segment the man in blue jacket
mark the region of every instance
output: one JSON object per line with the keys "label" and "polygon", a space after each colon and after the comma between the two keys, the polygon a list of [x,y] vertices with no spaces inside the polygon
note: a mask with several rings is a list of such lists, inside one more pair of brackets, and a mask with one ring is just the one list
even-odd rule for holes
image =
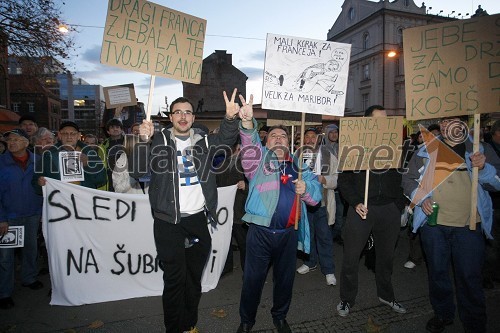
{"label": "man in blue jacket", "polygon": [[[28,150],[29,142],[28,135],[21,129],[15,129],[4,134],[7,142],[8,153],[0,155],[0,243],[6,244],[14,239],[14,233],[9,231],[9,227],[24,226],[24,245],[22,249],[21,280],[22,285],[34,290],[43,288],[43,284],[37,280],[38,273],[37,258],[37,233],[41,215],[42,203],[42,198],[36,194],[31,183],[33,177],[35,161],[38,157]],[[14,277],[15,263],[14,248],[0,248],[0,309],[6,309],[14,307],[14,302],[11,296],[14,289]]]}
{"label": "man in blue jacket", "polygon": [[[255,323],[256,315],[262,291],[270,265],[273,265],[273,280],[274,286],[272,314],[273,322],[279,333],[290,333],[291,331],[286,319],[291,301],[296,264],[296,249],[309,253],[309,226],[306,205],[315,206],[322,200],[322,187],[317,178],[305,164],[300,163],[289,155],[290,138],[286,127],[279,125],[270,128],[266,139],[266,146],[262,147],[257,130],[257,123],[253,117],[252,100],[249,101],[250,108],[240,111],[241,124],[240,133],[242,144],[242,165],[246,176],[249,180],[249,192],[245,209],[246,213],[242,219],[249,224],[247,239],[247,251],[240,304],[241,323],[237,333],[249,333]],[[298,232],[294,228],[297,203],[300,207],[300,219]],[[298,166],[302,168],[302,181],[297,178]],[[296,194],[300,195],[300,200],[296,200]]]}
{"label": "man in blue jacket", "polygon": [[[449,267],[453,269],[459,316],[466,332],[486,332],[486,314],[485,299],[482,287],[482,271],[485,247],[485,236],[490,239],[493,214],[492,202],[487,190],[500,191],[500,161],[489,145],[481,146],[479,152],[473,154],[473,144],[467,136],[460,138],[455,133],[468,133],[466,125],[459,117],[444,118],[439,122],[441,135],[436,138],[428,134],[424,144],[413,156],[408,165],[408,172],[403,175],[402,182],[404,192],[414,203],[413,232],[420,231],[422,245],[427,261],[429,284],[429,298],[434,311],[434,317],[429,320],[426,326],[427,331],[433,333],[442,332],[446,326],[452,324],[455,314],[454,290]],[[476,229],[470,231],[471,189],[471,169],[478,166],[477,213],[475,217]],[[428,218],[433,212],[435,202],[439,205],[436,218],[432,224]]]}

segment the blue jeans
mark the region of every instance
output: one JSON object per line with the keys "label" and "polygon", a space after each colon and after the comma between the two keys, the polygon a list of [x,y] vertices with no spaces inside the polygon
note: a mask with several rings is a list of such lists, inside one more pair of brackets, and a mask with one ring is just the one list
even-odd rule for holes
{"label": "blue jeans", "polygon": [[450,267],[454,270],[455,286],[459,317],[465,328],[475,332],[486,332],[486,312],[485,299],[482,286],[482,271],[485,248],[485,241],[479,223],[475,231],[471,231],[468,226],[462,227],[452,227],[439,225],[432,227],[425,224],[421,229],[421,236],[422,246],[426,256],[428,267],[429,289],[429,296],[435,315],[445,319],[453,319],[455,314],[454,291],[450,274]]}
{"label": "blue jeans", "polygon": [[325,275],[335,273],[335,269],[333,249],[333,241],[328,223],[327,212],[326,207],[311,207],[310,209],[315,210],[312,212],[308,210],[308,217],[310,228],[310,238],[311,242],[309,259],[303,263],[310,267],[314,267],[317,263],[319,261],[321,268],[321,272]]}
{"label": "blue jeans", "polygon": [[[21,281],[23,285],[31,284],[37,280],[38,272],[37,257],[38,259],[37,246],[37,235],[40,219],[40,215],[34,215],[32,216],[8,220],[9,226],[24,226],[24,247],[22,248]],[[0,249],[0,298],[10,297],[12,295],[14,288],[15,258],[14,254],[15,248]]]}

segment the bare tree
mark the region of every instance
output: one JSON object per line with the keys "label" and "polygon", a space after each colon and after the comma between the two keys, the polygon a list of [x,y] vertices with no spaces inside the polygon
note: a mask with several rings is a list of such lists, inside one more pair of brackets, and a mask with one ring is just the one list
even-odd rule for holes
{"label": "bare tree", "polygon": [[18,59],[19,62],[29,62],[29,68],[38,73],[44,68],[43,59],[51,59],[48,61],[68,59],[70,53],[74,48],[74,42],[70,36],[58,30],[58,27],[65,23],[60,18],[62,14],[60,8],[64,3],[57,0],[0,0],[0,31],[7,33],[9,55]]}

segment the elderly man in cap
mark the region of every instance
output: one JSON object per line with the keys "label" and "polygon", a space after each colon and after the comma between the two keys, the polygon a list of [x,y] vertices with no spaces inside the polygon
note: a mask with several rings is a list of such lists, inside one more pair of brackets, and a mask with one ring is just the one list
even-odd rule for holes
{"label": "elderly man in cap", "polygon": [[19,123],[19,128],[23,130],[27,135],[30,142],[28,149],[29,150],[33,152],[34,150],[34,146],[32,140],[35,134],[38,130],[38,125],[36,120],[35,117],[29,114],[28,114],[21,116],[18,123]]}
{"label": "elderly man in cap", "polygon": [[61,123],[58,134],[59,142],[44,153],[41,167],[36,169],[34,181],[40,186],[44,186],[46,182],[45,177],[61,180],[61,173],[59,167],[59,153],[66,151],[77,151],[82,153],[79,156],[83,168],[84,176],[84,181],[77,181],[73,183],[86,187],[96,189],[106,183],[106,172],[102,162],[96,151],[83,143],[80,139],[81,135],[79,127],[76,123],[69,121]]}
{"label": "elderly man in cap", "polygon": [[[42,198],[36,194],[31,184],[34,171],[35,161],[38,157],[28,150],[29,141],[28,134],[21,129],[15,129],[3,134],[6,139],[8,152],[0,156],[0,242],[10,236],[15,239],[13,231],[9,232],[9,227],[24,226],[24,247],[22,247],[21,282],[23,286],[35,290],[43,288],[43,284],[37,280],[38,271],[37,262],[37,234],[42,208]],[[0,248],[0,309],[6,309],[14,307],[14,302],[11,296],[14,289],[14,281],[15,263],[14,248]]]}

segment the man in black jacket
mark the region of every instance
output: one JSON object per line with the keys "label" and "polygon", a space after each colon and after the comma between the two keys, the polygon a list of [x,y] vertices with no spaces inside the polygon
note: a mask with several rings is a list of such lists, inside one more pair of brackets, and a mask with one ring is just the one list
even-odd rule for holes
{"label": "man in black jacket", "polygon": [[[366,172],[343,172],[338,175],[338,188],[349,205],[343,236],[344,240],[344,251],[340,281],[340,302],[337,307],[338,314],[344,317],[348,315],[351,307],[355,304],[358,288],[358,273],[359,259],[371,232],[373,233],[376,258],[376,264],[375,268],[377,291],[379,301],[390,306],[395,312],[402,313],[406,312],[405,308],[396,301],[391,280],[393,265],[394,252],[400,229],[400,216],[405,204],[401,183],[401,176],[396,169],[370,171],[370,180],[368,192],[368,200],[369,208],[364,205],[365,182]],[[382,106],[375,105],[365,110],[365,116],[378,117],[386,117],[386,112]]]}
{"label": "man in black jacket", "polygon": [[[151,172],[149,195],[154,221],[154,234],[157,253],[163,269],[164,288],[163,293],[164,324],[168,333],[197,332],[198,306],[201,296],[201,280],[203,271],[211,246],[211,238],[208,227],[206,210],[216,223],[217,193],[215,175],[210,170],[214,153],[223,145],[231,146],[235,143],[239,133],[237,117],[240,110],[239,104],[234,102],[236,94],[236,88],[229,102],[225,92],[226,114],[221,124],[219,133],[208,135],[192,127],[195,118],[193,104],[183,96],[171,103],[169,117],[173,126],[168,129],[164,128],[155,134],[151,142],[135,145],[134,150],[131,177],[140,178]],[[140,128],[140,134],[143,139],[150,140],[154,132],[153,124],[149,121],[144,121]],[[248,107],[240,94],[240,99],[245,105],[242,109]]]}

